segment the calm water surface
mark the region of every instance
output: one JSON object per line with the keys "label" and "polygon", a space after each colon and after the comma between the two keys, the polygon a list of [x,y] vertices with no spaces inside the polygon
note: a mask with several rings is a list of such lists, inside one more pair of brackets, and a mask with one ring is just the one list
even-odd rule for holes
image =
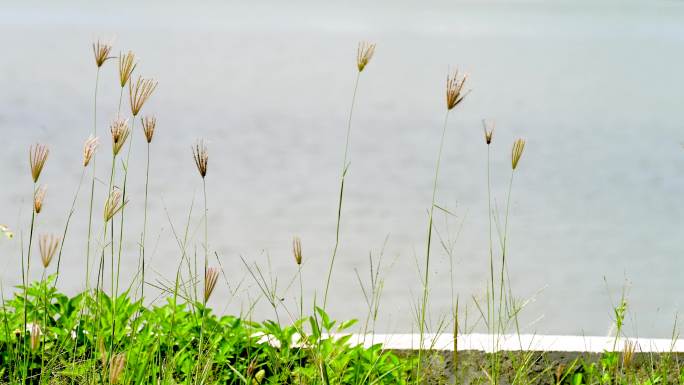
{"label": "calm water surface", "polygon": [[[437,215],[437,231],[446,242],[454,241],[454,285],[462,304],[468,302],[468,323],[476,321],[472,296],[482,298],[488,272],[488,233],[485,146],[479,121],[485,117],[498,122],[492,147],[493,191],[498,208],[504,208],[510,171],[510,147],[514,137],[523,136],[529,142],[513,183],[509,245],[510,280],[515,294],[531,300],[522,314],[525,332],[606,334],[611,324],[611,306],[626,286],[631,311],[626,330],[642,336],[668,336],[682,302],[684,158],[681,106],[684,100],[684,4],[673,1],[615,2],[437,2],[421,4],[388,1],[369,5],[357,3],[327,8],[316,2],[241,4],[210,2],[195,6],[173,2],[96,6],[90,3],[3,3],[0,18],[0,133],[0,219],[19,234],[13,241],[0,240],[0,277],[6,293],[20,281],[20,233],[28,231],[31,189],[26,150],[36,141],[50,144],[51,154],[41,180],[49,186],[45,209],[37,220],[38,232],[61,232],[80,176],[81,144],[92,130],[95,70],[90,45],[92,39],[116,37],[114,51],[132,49],[140,57],[139,73],[160,80],[159,88],[143,112],[158,115],[158,128],[151,150],[148,256],[148,281],[163,286],[173,276],[181,253],[173,233],[184,231],[190,212],[189,253],[203,256],[201,184],[189,148],[200,136],[209,140],[210,158],[208,178],[209,244],[218,255],[236,295],[231,301],[224,281],[211,302],[219,310],[237,313],[260,294],[240,257],[272,271],[285,304],[294,309],[298,288],[288,286],[296,271],[291,254],[291,236],[300,235],[304,245],[304,282],[306,299],[321,298],[327,264],[333,247],[338,187],[347,117],[355,74],[356,42],[364,38],[378,43],[377,54],[361,78],[352,129],[351,165],[347,180],[340,249],[332,283],[330,309],[337,318],[363,317],[366,308],[355,271],[367,283],[370,254],[377,260],[385,245],[381,277],[385,280],[378,331],[410,331],[414,326],[414,307],[422,289],[415,261],[422,261],[435,160],[444,111],[443,90],[446,71],[458,67],[469,73],[472,92],[450,117],[437,201],[455,215]],[[129,175],[129,196],[121,273],[126,282],[136,270],[143,209],[145,148],[140,126],[136,121]],[[60,287],[71,293],[84,289],[88,194],[85,186],[79,197],[65,249]],[[107,126],[116,113],[119,95],[115,60],[102,68],[97,127],[104,143],[97,164],[98,181],[95,218],[99,220],[110,159]],[[431,273],[432,321],[448,311],[452,300],[448,256],[437,242]],[[256,317],[272,317],[269,307],[261,300]]]}

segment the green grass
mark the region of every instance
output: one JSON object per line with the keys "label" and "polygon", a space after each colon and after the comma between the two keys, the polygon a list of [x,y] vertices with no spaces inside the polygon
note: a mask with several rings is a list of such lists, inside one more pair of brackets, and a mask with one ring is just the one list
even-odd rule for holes
{"label": "green grass", "polygon": [[[171,296],[166,304],[147,308],[124,292],[115,300],[101,292],[98,303],[95,296],[86,292],[70,297],[60,293],[52,286],[54,276],[27,287],[27,302],[21,292],[4,302],[0,314],[0,383],[63,384],[109,384],[109,365],[111,357],[122,353],[126,358],[124,370],[116,383],[127,384],[406,384],[416,383],[417,351],[387,351],[379,344],[366,348],[349,344],[349,334],[356,321],[334,322],[320,307],[311,315],[285,326],[273,321],[253,322],[230,315],[218,316],[200,302],[188,302],[175,305]],[[538,352],[501,352],[495,355],[469,351],[461,353],[455,367],[448,352],[423,351],[422,383],[439,384],[461,383],[478,384],[492,383],[492,357],[496,357],[498,382],[509,384],[563,384],[578,385],[641,384],[677,384],[684,380],[683,356],[678,354],[637,354],[627,359],[625,352],[606,352],[600,355],[566,354]],[[38,344],[31,345],[31,328],[22,333],[24,309],[32,323],[39,323],[42,331]],[[336,340],[325,336],[329,333],[338,333]],[[200,334],[204,335],[205,344],[200,348]]]}
{"label": "green grass", "polygon": [[[338,323],[329,319],[322,309],[317,309],[316,316],[306,317],[286,326],[270,321],[260,323],[247,321],[231,315],[218,316],[198,301],[175,305],[170,297],[165,305],[146,308],[136,302],[125,292],[114,300],[104,293],[99,293],[100,304],[92,294],[82,293],[69,298],[52,287],[52,278],[43,282],[37,282],[27,288],[28,302],[20,294],[5,302],[1,313],[0,354],[0,383],[21,383],[25,377],[27,383],[93,384],[108,383],[108,366],[112,355],[124,353],[127,365],[118,383],[153,384],[300,383],[309,384],[320,383],[320,363],[324,361],[329,383],[376,384],[401,384],[410,382],[411,360],[402,359],[378,345],[368,348],[349,346],[346,338],[334,339],[324,337],[326,333],[345,333],[355,322]],[[31,346],[31,331],[22,332],[24,309],[31,323],[40,323],[42,331],[39,345]],[[204,346],[200,349],[200,333],[204,333]],[[307,324],[310,332],[301,334]],[[26,360],[18,359],[26,354]]]}

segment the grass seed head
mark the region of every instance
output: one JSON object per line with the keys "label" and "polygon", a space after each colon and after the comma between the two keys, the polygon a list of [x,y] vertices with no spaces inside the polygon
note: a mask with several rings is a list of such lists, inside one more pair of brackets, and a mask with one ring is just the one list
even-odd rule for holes
{"label": "grass seed head", "polygon": [[109,54],[112,48],[110,44],[103,43],[99,40],[92,45],[96,64],[98,68],[104,64],[106,60],[110,59]]}
{"label": "grass seed head", "polygon": [[156,88],[158,83],[153,79],[147,78],[143,78],[139,76],[134,86],[133,82],[129,82],[129,98],[132,114],[133,116],[137,116],[145,103],[150,97],[153,92]]}
{"label": "grass seed head", "polygon": [[99,144],[98,138],[91,136],[84,142],[83,153],[83,167],[87,167],[95,152]]}
{"label": "grass seed head", "polygon": [[219,274],[219,269],[216,267],[211,267],[206,270],[205,276],[204,289],[204,299],[205,303],[208,301],[216,285]]}
{"label": "grass seed head", "polygon": [[205,177],[207,173],[208,159],[208,152],[206,144],[203,140],[199,140],[192,148],[193,153],[193,157],[198,170],[202,178],[206,178]]}
{"label": "grass seed head", "polygon": [[105,348],[104,339],[102,336],[99,336],[97,340],[97,345],[98,351],[100,355],[100,359],[102,364],[102,367],[106,367],[107,361],[107,353]]}
{"label": "grass seed head", "polygon": [[485,140],[486,144],[490,146],[493,137],[493,133],[495,128],[495,122],[483,119],[482,122]]}
{"label": "grass seed head", "polygon": [[294,237],[293,242],[293,254],[297,265],[301,265],[302,261],[302,254],[301,239],[298,237]]}
{"label": "grass seed head", "polygon": [[35,184],[38,180],[49,155],[49,148],[45,145],[37,143],[30,147],[29,154],[30,167],[32,178]]}
{"label": "grass seed head", "polygon": [[110,384],[114,384],[118,383],[121,378],[124,371],[126,360],[125,354],[121,353],[113,356],[110,361],[109,374],[109,378]]}
{"label": "grass seed head", "polygon": [[459,78],[458,69],[452,74],[448,74],[446,84],[446,102],[448,110],[450,110],[457,106],[467,95],[470,91],[463,92],[463,88],[466,81],[469,75],[464,75]]}
{"label": "grass seed head", "polygon": [[122,202],[122,196],[121,192],[117,188],[113,188],[110,194],[105,203],[104,210],[104,219],[105,223],[109,222],[125,205],[128,202]]}
{"label": "grass seed head", "polygon": [[42,234],[39,238],[39,249],[42,262],[44,268],[47,268],[56,253],[60,243],[60,238],[54,235],[50,234]]}
{"label": "grass seed head", "polygon": [[37,215],[41,212],[46,193],[46,187],[44,186],[39,186],[36,190],[34,194],[34,210]]}
{"label": "grass seed head", "polygon": [[373,56],[375,51],[376,45],[373,43],[363,42],[359,42],[357,50],[357,67],[359,72],[362,72]]}
{"label": "grass seed head", "polygon": [[156,126],[156,117],[152,116],[146,116],[141,118],[143,130],[144,133],[147,141],[149,144],[152,141]]}
{"label": "grass seed head", "polygon": [[563,379],[563,375],[566,368],[565,369],[565,365],[561,364],[560,364],[556,367],[555,376],[556,380],[556,384],[561,384],[561,380]]}
{"label": "grass seed head", "polygon": [[118,155],[121,149],[124,145],[130,133],[130,129],[128,125],[128,120],[120,119],[116,119],[111,123],[110,128],[112,139],[112,147],[114,156]]}
{"label": "grass seed head", "polygon": [[626,367],[630,367],[634,359],[635,354],[636,350],[636,341],[627,340],[624,342],[623,357],[623,367],[628,368]]}
{"label": "grass seed head", "polygon": [[515,170],[522,155],[524,150],[525,144],[525,140],[523,139],[519,138],[514,142],[512,150],[512,169]]}
{"label": "grass seed head", "polygon": [[135,61],[135,54],[129,50],[126,54],[120,53],[118,58],[119,62],[119,72],[120,86],[123,88],[129,80],[132,73],[137,65]]}
{"label": "grass seed head", "polygon": [[37,350],[40,345],[40,341],[42,333],[41,329],[39,325],[35,323],[33,323],[30,328],[30,342],[29,342],[31,350],[35,351],[36,350]]}

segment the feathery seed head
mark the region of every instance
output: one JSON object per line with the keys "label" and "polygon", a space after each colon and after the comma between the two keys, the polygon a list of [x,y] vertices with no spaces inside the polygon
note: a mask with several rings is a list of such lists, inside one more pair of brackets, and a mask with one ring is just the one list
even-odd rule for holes
{"label": "feathery seed head", "polygon": [[206,270],[205,276],[204,289],[204,300],[206,304],[211,295],[216,285],[219,274],[219,269],[216,267],[211,267]]}
{"label": "feathery seed head", "polygon": [[152,116],[146,116],[141,118],[143,130],[148,143],[151,143],[154,133],[156,126],[156,117]]}
{"label": "feathery seed head", "polygon": [[130,129],[128,125],[128,120],[120,119],[116,119],[111,123],[110,128],[112,139],[113,152],[114,156],[118,155],[121,149],[124,145],[130,133]]}
{"label": "feathery seed head", "polygon": [[294,237],[293,242],[293,252],[295,260],[297,264],[297,265],[301,265],[302,261],[302,254],[301,239],[298,237]]}
{"label": "feathery seed head", "polygon": [[460,103],[470,91],[463,92],[463,88],[468,76],[464,75],[459,79],[459,74],[457,69],[452,75],[447,74],[446,89],[446,102],[448,110],[452,109]]}
{"label": "feathery seed head", "polygon": [[484,119],[482,121],[485,139],[485,141],[487,145],[491,144],[492,139],[494,130],[495,128],[495,122],[493,121],[488,121]]}
{"label": "feathery seed head", "polygon": [[118,59],[119,63],[119,74],[120,84],[122,88],[124,87],[129,80],[132,73],[137,65],[135,61],[135,54],[129,50],[126,54],[120,53]]}
{"label": "feathery seed head", "polygon": [[628,367],[632,364],[636,350],[636,341],[627,340],[624,342],[623,357],[623,367]]}
{"label": "feathery seed head", "polygon": [[33,323],[30,328],[30,344],[29,342],[30,347],[33,351],[37,350],[40,345],[40,340],[42,332],[40,327],[37,323]]}
{"label": "feathery seed head", "polygon": [[124,207],[127,202],[122,202],[122,196],[121,192],[117,188],[113,188],[110,194],[105,203],[104,210],[104,222],[106,223],[110,221],[114,215],[115,215]]}
{"label": "feathery seed head", "polygon": [[207,173],[208,159],[208,152],[206,144],[203,140],[199,140],[192,149],[195,162],[199,172],[202,178],[206,178],[205,177]]}
{"label": "feathery seed head", "polygon": [[34,210],[37,215],[41,212],[44,200],[46,193],[46,187],[44,186],[40,186],[35,190],[34,195]]}
{"label": "feathery seed head", "polygon": [[119,382],[123,373],[125,367],[126,359],[125,354],[121,353],[113,356],[111,360],[110,359],[109,376],[110,384],[115,384]]}
{"label": "feathery seed head", "polygon": [[100,357],[101,363],[103,368],[106,367],[107,363],[107,353],[105,348],[104,339],[101,335],[100,335],[97,340],[97,346]]}
{"label": "feathery seed head", "polygon": [[373,43],[363,42],[359,42],[357,50],[357,67],[359,72],[362,72],[366,66],[372,58],[374,54],[376,45]]}
{"label": "feathery seed head", "polygon": [[512,151],[512,169],[515,170],[521,157],[522,156],[525,145],[525,140],[520,138],[518,138],[514,143]]}
{"label": "feathery seed head", "polygon": [[102,66],[106,60],[110,59],[109,54],[112,48],[110,44],[103,43],[99,40],[92,45],[96,64],[98,68]]}
{"label": "feathery seed head", "polygon": [[42,234],[39,238],[39,246],[40,254],[43,266],[46,268],[48,267],[56,252],[58,248],[60,242],[60,238],[54,235],[50,234]]}
{"label": "feathery seed head", "polygon": [[91,134],[88,139],[85,141],[83,149],[83,167],[87,167],[95,152],[99,144],[98,138],[94,137]]}
{"label": "feathery seed head", "polygon": [[133,116],[137,116],[145,103],[150,97],[153,92],[156,88],[158,83],[154,79],[146,78],[142,78],[139,76],[134,86],[133,82],[129,82],[129,98],[132,114]]}
{"label": "feathery seed head", "polygon": [[30,147],[29,154],[30,168],[33,181],[37,182],[48,157],[49,153],[49,148],[45,145],[37,143]]}

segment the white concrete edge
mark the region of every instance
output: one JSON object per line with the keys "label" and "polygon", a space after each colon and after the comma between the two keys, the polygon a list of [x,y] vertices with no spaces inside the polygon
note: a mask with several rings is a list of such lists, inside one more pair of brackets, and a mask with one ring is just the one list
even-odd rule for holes
{"label": "white concrete edge", "polygon": [[[645,338],[618,338],[617,343],[614,337],[585,336],[541,335],[524,334],[520,335],[501,335],[496,337],[486,334],[468,334],[458,335],[457,346],[457,351],[465,351],[470,350],[487,352],[498,351],[520,351],[575,352],[600,353],[607,351],[623,351],[627,341],[635,345],[635,353],[649,353],[684,352],[684,339],[673,340],[669,339]],[[376,344],[382,344],[384,350],[416,350],[420,344],[420,336],[416,334],[333,334],[334,339],[350,335],[349,344],[354,345],[363,344],[366,348]],[[453,351],[454,345],[453,334],[428,334],[424,336],[424,348],[446,351]]]}

